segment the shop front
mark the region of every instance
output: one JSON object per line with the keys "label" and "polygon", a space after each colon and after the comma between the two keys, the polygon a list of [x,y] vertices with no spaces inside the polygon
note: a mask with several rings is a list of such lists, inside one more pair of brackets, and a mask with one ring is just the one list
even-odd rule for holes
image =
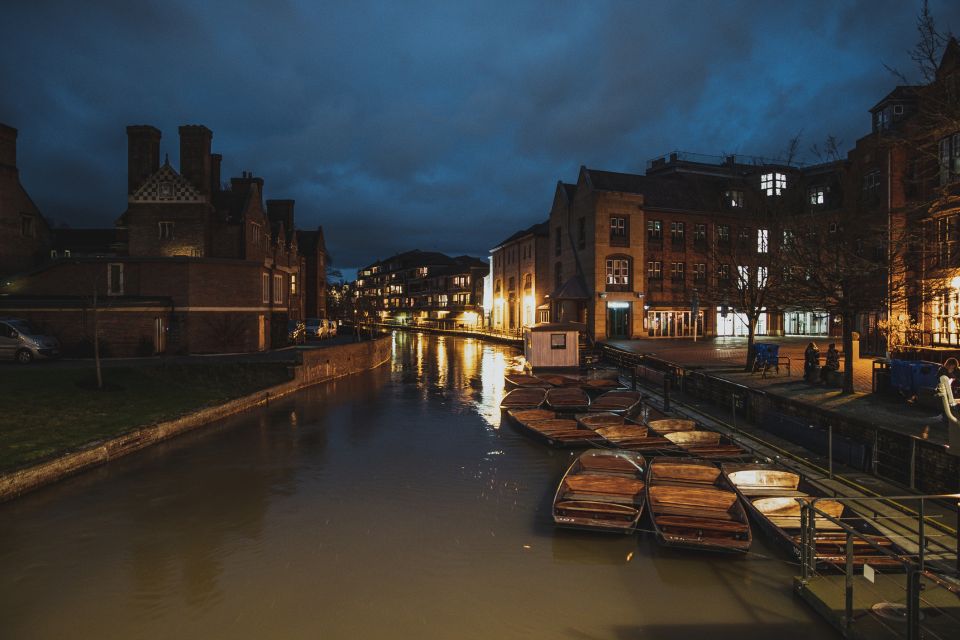
{"label": "shop front", "polygon": [[[716,335],[719,337],[746,337],[749,333],[749,321],[747,314],[734,312],[731,308],[725,311],[722,307],[717,307],[716,320]],[[760,314],[757,324],[755,335],[767,335],[768,331],[767,321],[768,321],[766,310]]]}
{"label": "shop front", "polygon": [[[694,337],[694,329],[693,316],[691,310],[648,310],[646,318],[646,328],[648,337]],[[696,336],[703,336],[703,314],[701,310],[697,315]]]}
{"label": "shop front", "polygon": [[790,335],[827,336],[829,331],[829,313],[825,311],[789,311],[784,313],[785,319],[785,334]]}

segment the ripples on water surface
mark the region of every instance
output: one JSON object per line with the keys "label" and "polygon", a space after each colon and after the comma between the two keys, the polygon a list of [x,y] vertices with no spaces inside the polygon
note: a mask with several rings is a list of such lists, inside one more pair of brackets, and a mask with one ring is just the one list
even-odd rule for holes
{"label": "ripples on water surface", "polygon": [[104,467],[0,507],[0,638],[613,638],[803,638],[833,635],[790,591],[795,568],[773,554],[758,535],[748,559],[660,550],[650,535],[628,536],[556,531],[549,510],[555,486],[571,458],[569,453],[544,448],[499,422],[504,370],[515,356],[511,349],[467,339],[396,333],[392,365],[310,389],[263,409]]}

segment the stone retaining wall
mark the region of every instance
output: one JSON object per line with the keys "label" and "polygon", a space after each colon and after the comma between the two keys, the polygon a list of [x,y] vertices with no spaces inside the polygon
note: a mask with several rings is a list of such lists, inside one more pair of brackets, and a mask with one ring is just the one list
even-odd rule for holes
{"label": "stone retaining wall", "polygon": [[108,440],[90,443],[79,450],[70,452],[44,462],[0,475],[0,501],[12,499],[37,488],[137,451],[175,436],[198,428],[220,419],[258,407],[315,384],[378,367],[391,358],[392,337],[385,336],[370,341],[302,351],[302,364],[295,365],[293,380],[227,402],[218,406],[200,410],[180,418],[140,428]]}

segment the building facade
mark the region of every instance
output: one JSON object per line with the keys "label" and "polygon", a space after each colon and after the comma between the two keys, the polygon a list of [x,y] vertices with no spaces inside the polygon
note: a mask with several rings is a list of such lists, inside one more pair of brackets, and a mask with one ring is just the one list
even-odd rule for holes
{"label": "building facade", "polygon": [[545,303],[550,292],[548,279],[542,275],[548,272],[549,221],[532,226],[512,235],[491,250],[491,279],[493,291],[490,325],[496,330],[508,332],[549,320],[549,306]]}
{"label": "building facade", "polygon": [[27,270],[40,264],[46,259],[51,247],[50,231],[46,221],[21,183],[17,163],[17,130],[0,122],[0,278]]}
{"label": "building facade", "polygon": [[311,277],[306,266],[325,269],[325,250],[321,231],[307,235],[308,244],[301,248],[294,221],[293,200],[263,200],[263,179],[245,171],[222,186],[220,178],[221,156],[211,153],[212,131],[201,125],[180,126],[180,172],[160,158],[161,132],[152,126],[128,126],[128,205],[112,230],[65,230],[54,235],[56,244],[43,264],[12,276],[5,288],[1,312],[27,318],[61,340],[67,353],[89,348],[95,324],[111,355],[150,355],[156,353],[195,353],[263,350],[287,344],[288,322],[305,319],[308,299],[317,311],[325,294],[325,278]]}
{"label": "building facade", "polygon": [[420,325],[441,328],[480,328],[483,324],[484,277],[488,272],[489,266],[484,260],[468,256],[450,257],[440,253],[413,250],[379,261],[359,270],[354,292],[356,312],[359,318],[394,324]]}

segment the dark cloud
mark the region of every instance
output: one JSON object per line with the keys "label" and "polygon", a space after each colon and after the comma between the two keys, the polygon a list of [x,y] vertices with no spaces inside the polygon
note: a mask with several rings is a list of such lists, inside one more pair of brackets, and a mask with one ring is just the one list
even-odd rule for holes
{"label": "dark cloud", "polygon": [[[613,170],[642,172],[650,158],[672,150],[776,156],[802,131],[806,148],[832,134],[850,145],[870,127],[866,111],[896,83],[884,64],[912,73],[906,52],[915,40],[914,17],[920,5],[890,0],[855,2],[646,2],[320,3],[272,0],[229,2],[144,1],[19,3],[6,9],[0,33],[6,52],[0,62],[0,121],[20,128],[20,163],[24,183],[46,215],[74,226],[109,225],[124,208],[126,124],[153,123],[164,131],[163,149],[177,162],[176,126],[200,122],[210,127],[228,175],[249,169],[266,178],[267,196],[297,198],[300,226],[323,225],[337,264],[348,271],[385,255],[415,247],[481,255],[499,239],[546,216],[557,179],[574,180],[580,164]],[[960,26],[960,5],[942,0],[930,4],[942,26]]]}

